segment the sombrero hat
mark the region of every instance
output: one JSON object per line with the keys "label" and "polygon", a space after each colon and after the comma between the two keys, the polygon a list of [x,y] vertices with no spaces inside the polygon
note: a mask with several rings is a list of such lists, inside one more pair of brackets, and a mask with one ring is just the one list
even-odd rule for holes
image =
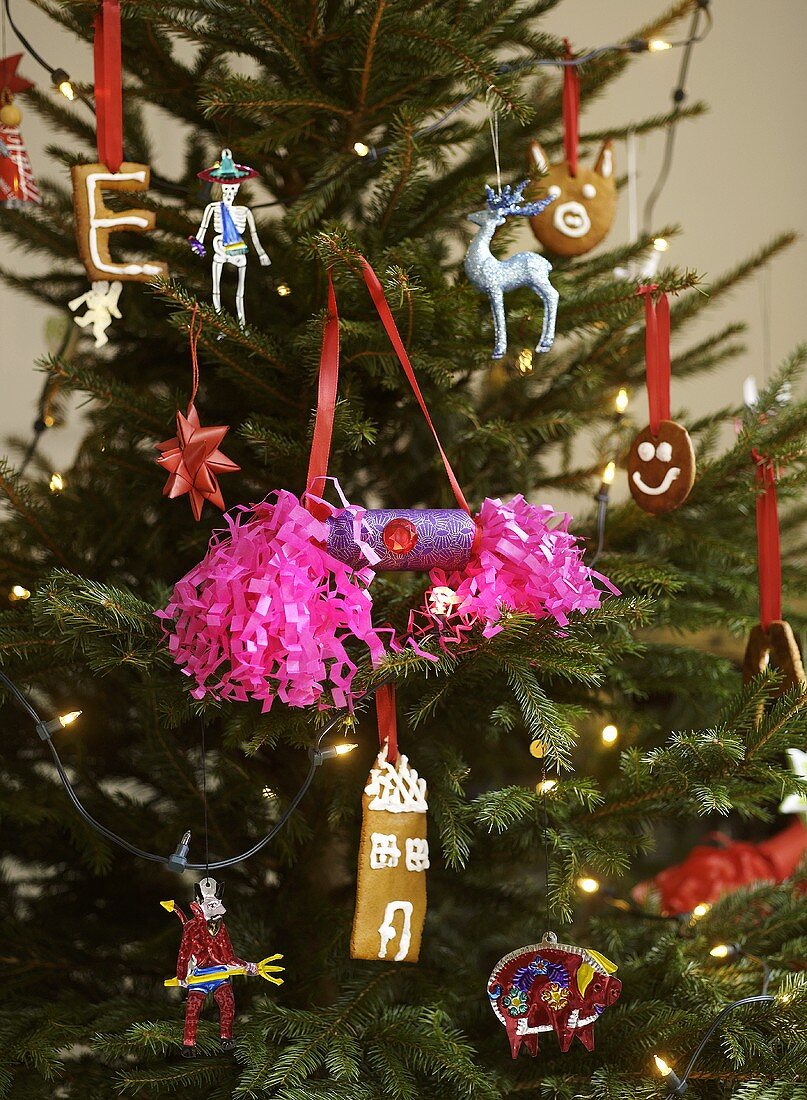
{"label": "sombrero hat", "polygon": [[230,149],[222,149],[221,160],[213,166],[198,173],[198,178],[208,182],[229,183],[239,183],[247,179],[258,176],[258,172],[250,167],[235,163]]}

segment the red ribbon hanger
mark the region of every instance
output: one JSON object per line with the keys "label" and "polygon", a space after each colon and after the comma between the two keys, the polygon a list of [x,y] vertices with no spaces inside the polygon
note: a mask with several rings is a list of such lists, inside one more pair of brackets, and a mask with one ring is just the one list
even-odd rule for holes
{"label": "red ribbon hanger", "polygon": [[[337,305],[330,269],[328,275],[328,314],[324,331],[319,371],[318,402],[307,479],[307,488],[311,491],[312,485],[327,475],[334,420],[339,368],[339,331]],[[381,285],[373,269],[366,259],[359,256],[363,277],[371,298],[435,440],[453,492],[461,509],[471,514],[469,506],[440,441]]]}
{"label": "red ribbon hanger", "polygon": [[99,160],[113,173],[118,171],[123,160],[122,95],[121,33],[119,0],[101,0],[101,5],[95,19],[94,49],[95,97],[97,140]]}
{"label": "red ribbon hanger", "polygon": [[[580,89],[578,67],[573,65],[565,65],[563,73],[562,108],[563,140],[564,154],[571,176],[576,177],[578,172],[579,122],[579,111]],[[564,39],[567,60],[573,60],[574,55],[571,50],[569,39]]]}
{"label": "red ribbon hanger", "polygon": [[763,629],[768,630],[772,622],[782,620],[782,587],[780,533],[776,487],[777,471],[774,461],[761,457],[755,450],[751,452],[755,463],[757,485],[763,489],[756,496],[756,519],[757,535],[760,620]]}
{"label": "red ribbon hanger", "polygon": [[388,762],[394,766],[398,757],[396,698],[395,683],[390,683],[378,688],[376,692],[376,706],[379,741],[382,752],[386,744],[386,757]]}
{"label": "red ribbon hanger", "polygon": [[645,337],[646,371],[650,429],[654,436],[658,435],[660,422],[671,418],[670,401],[671,368],[670,351],[670,310],[667,295],[662,292],[654,302],[653,295],[659,287],[655,284],[640,287],[636,293],[645,297],[646,332]]}

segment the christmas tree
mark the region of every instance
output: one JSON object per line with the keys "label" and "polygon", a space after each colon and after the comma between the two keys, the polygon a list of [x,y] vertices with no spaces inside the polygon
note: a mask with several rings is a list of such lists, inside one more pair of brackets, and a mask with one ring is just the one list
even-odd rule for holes
{"label": "christmas tree", "polygon": [[[489,304],[463,273],[462,256],[494,174],[488,118],[496,114],[503,181],[520,184],[533,138],[556,160],[561,148],[561,70],[512,62],[566,58],[564,44],[541,30],[548,0],[459,3],[143,0],[123,4],[125,159],[153,166],[152,186],[136,204],[156,214],[157,232],[117,237],[127,258],[165,261],[170,279],[124,285],[108,344],[46,361],[50,384],[86,396],[87,429],[74,463],[56,483],[43,460],[3,462],[0,667],[46,720],[81,709],[77,723],[40,730],[4,682],[1,806],[4,863],[0,1094],[21,1098],[192,1095],[297,1098],[654,1097],[672,1090],[709,1026],[733,1001],[758,995],[768,966],[770,996],[726,1014],[689,1076],[694,1096],[754,1100],[807,1097],[807,939],[802,880],[731,882],[710,908],[633,891],[717,829],[744,843],[745,860],[788,826],[777,805],[807,790],[788,770],[786,749],[804,745],[807,723],[800,677],[785,692],[775,667],[742,684],[737,663],[703,645],[703,633],[745,635],[759,622],[753,452],[780,466],[785,608],[796,632],[807,625],[793,602],[803,580],[806,402],[777,400],[807,357],[797,349],[764,391],[730,447],[717,429],[742,411],[733,406],[707,417],[682,414],[696,446],[698,479],[684,506],[657,517],[626,501],[608,508],[605,546],[595,565],[620,592],[567,622],[505,614],[501,632],[452,649],[430,641],[389,654],[376,670],[357,648],[357,688],[396,681],[401,748],[429,783],[429,903],[419,964],[349,959],[363,788],[379,747],[372,703],[350,713],[194,697],[171,657],[159,618],[175,582],[201,559],[220,514],[207,503],[197,525],[185,501],[164,499],[155,458],[191,391],[189,326],[199,324],[200,423],[231,426],[222,450],[238,468],[222,480],[228,506],[260,501],[275,489],[304,492],[330,268],[339,300],[342,366],[330,470],[352,503],[391,508],[454,506],[438,455],[361,279],[360,255],[377,271],[441,438],[470,501],[515,495],[550,504],[561,489],[578,501],[572,529],[596,548],[595,494],[606,458],[623,465],[644,413],[614,417],[617,391],[645,387],[644,307],[637,280],[614,278],[614,268],[640,261],[661,225],[635,242],[552,262],[560,304],[554,350],[532,357],[544,307],[526,286],[506,297],[510,351],[493,366]],[[139,849],[169,857],[189,829],[191,863],[217,862],[249,849],[292,811],[270,845],[225,871],[229,932],[239,957],[285,956],[282,988],[236,977],[236,1049],[221,1051],[216,1011],[204,1010],[195,1059],[181,1059],[183,1003],[162,984],[172,973],[180,929],[160,901],[187,907],[198,871],[183,874],[122,849],[75,811],[53,766],[51,744],[92,818]],[[623,992],[597,1022],[594,1052],[575,1041],[564,1054],[549,1029],[537,1058],[512,1059],[485,985],[496,961],[548,931],[617,964]],[[96,160],[94,124],[84,106],[31,90],[23,98],[54,125],[51,172],[41,174],[42,206],[3,212],[7,249],[32,249],[51,260],[46,278],[3,274],[10,284],[59,309],[87,291],[76,253],[67,168]],[[209,197],[196,177],[226,149],[263,178],[242,188],[272,268],[248,263],[245,328],[236,320],[234,272],[224,265],[221,313],[210,304],[210,270],[188,247]],[[720,277],[663,267],[654,281],[671,296],[675,378],[716,370],[738,351],[738,325],[687,343],[687,328],[716,298],[790,243],[786,233]],[[374,621],[404,631],[428,581],[422,573],[378,573],[372,585]],[[143,118],[150,105],[174,117],[185,169],[167,179]],[[610,50],[580,66],[581,100],[602,94],[641,53]],[[336,715],[326,743],[357,742],[352,755],[324,762],[298,806],[292,803],[309,769],[307,750]],[[77,1],[48,7],[62,28],[91,41],[95,5]],[[668,34],[694,6],[684,0],[644,27],[623,29],[625,43]],[[584,131],[580,139],[587,159],[608,136]],[[670,117],[635,118],[636,132],[670,124]],[[514,244],[508,222],[496,235],[498,255]]]}

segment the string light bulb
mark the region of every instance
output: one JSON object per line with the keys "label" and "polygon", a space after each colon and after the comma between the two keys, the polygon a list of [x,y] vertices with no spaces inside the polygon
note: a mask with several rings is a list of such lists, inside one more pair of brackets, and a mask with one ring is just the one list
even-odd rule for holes
{"label": "string light bulb", "polygon": [[668,1094],[673,1095],[681,1095],[686,1092],[688,1087],[686,1082],[682,1082],[673,1069],[666,1061],[666,1060],[658,1055],[654,1055],[654,1062],[659,1073],[665,1080],[667,1087]]}
{"label": "string light bulb", "polygon": [[520,373],[524,375],[532,372],[533,368],[533,348],[525,347],[519,352],[517,360],[517,366]]}
{"label": "string light bulb", "polygon": [[577,887],[585,894],[593,895],[599,891],[600,887],[598,880],[588,876],[584,876],[577,879]]}
{"label": "string light bulb", "polygon": [[47,414],[43,417],[43,421],[45,428],[52,428],[55,423],[55,418],[51,414]]}
{"label": "string light bulb", "polygon": [[738,953],[737,945],[721,943],[716,945],[710,950],[709,954],[714,958],[722,960],[730,960],[736,957]]}
{"label": "string light bulb", "polygon": [[354,743],[341,743],[335,747],[335,756],[344,756],[356,749],[358,745]]}
{"label": "string light bulb", "polygon": [[603,470],[602,479],[602,484],[605,486],[609,486],[614,482],[616,470],[616,465],[614,461],[609,461]]}
{"label": "string light bulb", "polygon": [[552,791],[557,785],[558,780],[554,779],[548,778],[542,780],[536,785],[535,789],[537,794],[545,795]]}
{"label": "string light bulb", "polygon": [[612,745],[617,741],[619,734],[618,729],[614,724],[609,724],[604,726],[601,732],[601,736],[602,742],[606,745]]}
{"label": "string light bulb", "polygon": [[656,38],[648,40],[647,47],[649,51],[654,53],[663,52],[672,49],[672,43],[666,40]]}
{"label": "string light bulb", "polygon": [[343,742],[336,745],[323,749],[311,749],[311,755],[314,765],[317,766],[328,760],[344,756],[348,754],[359,746],[354,743],[349,743]]}
{"label": "string light bulb", "polygon": [[711,908],[711,904],[704,902],[703,903],[699,903],[692,909],[691,918],[694,920],[699,920],[709,912]]}
{"label": "string light bulb", "polygon": [[52,493],[58,493],[62,492],[65,486],[65,480],[62,474],[58,472],[53,472],[49,482],[49,488]]}
{"label": "string light bulb", "polygon": [[629,403],[629,397],[628,392],[624,387],[619,389],[618,393],[615,399],[615,407],[617,415],[621,416],[624,415]]}
{"label": "string light bulb", "polygon": [[52,83],[63,96],[69,101],[74,101],[76,97],[76,93],[72,83],[68,74],[64,69],[58,68],[50,73]]}
{"label": "string light bulb", "polygon": [[280,283],[276,288],[276,293],[281,297],[286,297],[291,295],[291,289],[289,285],[285,283]]}
{"label": "string light bulb", "polygon": [[670,245],[668,240],[663,237],[658,237],[653,240],[653,247],[655,251],[663,253],[669,250]]}
{"label": "string light bulb", "polygon": [[360,141],[356,141],[353,146],[353,150],[356,155],[362,158],[368,156],[370,149],[368,145]]}
{"label": "string light bulb", "polygon": [[29,599],[32,593],[25,587],[19,584],[14,584],[9,593],[9,600],[12,602],[23,601]]}
{"label": "string light bulb", "polygon": [[49,741],[51,734],[59,732],[63,729],[73,724],[82,714],[81,710],[72,711],[46,722],[38,722],[36,727],[41,739]]}

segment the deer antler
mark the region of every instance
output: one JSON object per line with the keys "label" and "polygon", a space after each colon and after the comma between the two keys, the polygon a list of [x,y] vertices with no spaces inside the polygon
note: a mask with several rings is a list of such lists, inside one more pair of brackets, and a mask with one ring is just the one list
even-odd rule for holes
{"label": "deer antler", "polygon": [[533,216],[540,214],[550,203],[554,201],[556,196],[549,196],[531,203],[523,203],[523,192],[530,181],[528,179],[512,187],[508,184],[497,194],[491,187],[486,185],[487,201],[488,209],[494,213],[500,213],[506,216],[514,215]]}

